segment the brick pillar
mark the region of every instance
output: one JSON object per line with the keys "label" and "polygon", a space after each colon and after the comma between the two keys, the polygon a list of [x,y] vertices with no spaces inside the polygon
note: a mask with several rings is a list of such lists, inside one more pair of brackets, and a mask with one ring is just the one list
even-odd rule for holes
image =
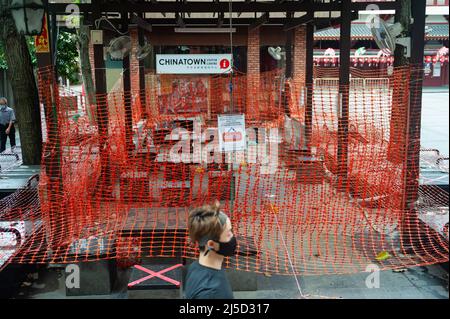
{"label": "brick pillar", "polygon": [[293,81],[296,89],[302,88],[305,86],[306,78],[305,76],[306,74],[306,26],[300,26],[294,30],[293,56]]}
{"label": "brick pillar", "polygon": [[152,70],[146,74],[145,78],[146,86],[146,110],[145,110],[148,115],[149,120],[153,120],[157,118],[159,114],[158,109],[158,92],[157,88],[158,84],[158,76],[156,75],[156,71]]}
{"label": "brick pillar", "polygon": [[259,105],[258,101],[260,84],[260,29],[256,28],[248,31],[247,52],[247,90],[246,117],[254,119],[258,118],[259,112]]}
{"label": "brick pillar", "polygon": [[306,83],[306,26],[298,26],[294,31],[293,39],[293,43],[292,76],[291,85],[289,93],[290,94],[289,98],[291,110],[293,112],[302,118],[304,113],[303,109],[305,102],[304,96],[304,91]]}

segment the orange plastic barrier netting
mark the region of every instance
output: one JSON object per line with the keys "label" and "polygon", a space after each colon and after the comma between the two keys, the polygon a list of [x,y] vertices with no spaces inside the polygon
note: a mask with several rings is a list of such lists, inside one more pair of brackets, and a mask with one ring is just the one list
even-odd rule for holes
{"label": "orange plastic barrier netting", "polygon": [[[340,88],[338,79],[316,67],[314,86],[298,87],[295,81],[284,81],[281,70],[262,74],[258,77],[235,74],[230,87],[230,76],[179,76],[147,75],[148,89],[144,92],[113,92],[95,97],[96,105],[90,105],[86,96],[60,90],[54,83],[51,69],[39,70],[39,84],[46,132],[39,186],[30,185],[0,202],[0,223],[23,223],[24,232],[18,246],[12,239],[10,255],[3,257],[3,261],[22,263],[66,263],[115,258],[124,265],[138,263],[143,257],[179,255],[195,259],[198,250],[187,240],[186,227],[188,212],[193,207],[219,199],[231,218],[239,243],[238,256],[227,260],[227,266],[249,271],[307,275],[366,271],[367,265],[375,263],[383,270],[448,261],[448,239],[421,223],[419,216],[424,210],[439,211],[448,209],[448,194],[435,186],[413,188],[407,173],[407,145],[414,145],[413,152],[420,153],[420,144],[409,138],[407,112],[412,85],[420,85],[410,80],[414,67],[396,68],[393,73],[353,70],[350,86]],[[247,150],[229,155],[218,150],[218,115],[229,112],[246,114]],[[414,202],[406,210],[405,200]],[[342,107],[348,100],[348,112]],[[420,169],[417,162],[412,171]]]}

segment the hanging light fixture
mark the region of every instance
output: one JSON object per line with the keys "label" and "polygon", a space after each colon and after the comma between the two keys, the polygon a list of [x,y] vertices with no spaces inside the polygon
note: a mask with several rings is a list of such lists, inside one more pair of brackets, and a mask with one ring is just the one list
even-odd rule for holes
{"label": "hanging light fixture", "polygon": [[375,57],[374,59],[373,57],[373,62],[375,67],[379,67],[380,62],[380,58],[379,57]]}
{"label": "hanging light fixture", "polygon": [[324,52],[324,56],[328,56],[335,57],[336,55],[336,53],[334,49],[333,48],[329,48]]}
{"label": "hanging light fixture", "polygon": [[334,57],[333,56],[332,62],[332,66],[335,67],[338,65],[338,58]]}
{"label": "hanging light fixture", "polygon": [[9,8],[16,25],[18,32],[24,35],[40,35],[42,31],[43,27],[43,22],[44,18],[45,8],[42,0],[12,0]]}
{"label": "hanging light fixture", "polygon": [[393,65],[394,61],[394,57],[392,56],[390,57],[388,57],[388,63],[389,65]]}

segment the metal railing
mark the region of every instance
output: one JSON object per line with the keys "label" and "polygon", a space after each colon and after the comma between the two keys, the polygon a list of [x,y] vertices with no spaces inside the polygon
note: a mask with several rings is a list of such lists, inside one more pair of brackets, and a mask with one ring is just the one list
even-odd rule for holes
{"label": "metal railing", "polygon": [[[390,78],[352,78],[350,82],[350,87],[374,87],[378,86],[383,87],[388,87],[390,84]],[[339,87],[339,78],[315,78],[314,81],[314,87]]]}

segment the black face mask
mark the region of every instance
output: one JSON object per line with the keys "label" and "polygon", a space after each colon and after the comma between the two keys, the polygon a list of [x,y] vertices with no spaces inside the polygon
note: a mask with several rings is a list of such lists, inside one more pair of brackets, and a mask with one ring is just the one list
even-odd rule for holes
{"label": "black face mask", "polygon": [[215,252],[217,253],[224,256],[234,256],[236,253],[237,244],[237,240],[235,236],[233,236],[229,242],[218,242],[219,244],[219,250]]}

